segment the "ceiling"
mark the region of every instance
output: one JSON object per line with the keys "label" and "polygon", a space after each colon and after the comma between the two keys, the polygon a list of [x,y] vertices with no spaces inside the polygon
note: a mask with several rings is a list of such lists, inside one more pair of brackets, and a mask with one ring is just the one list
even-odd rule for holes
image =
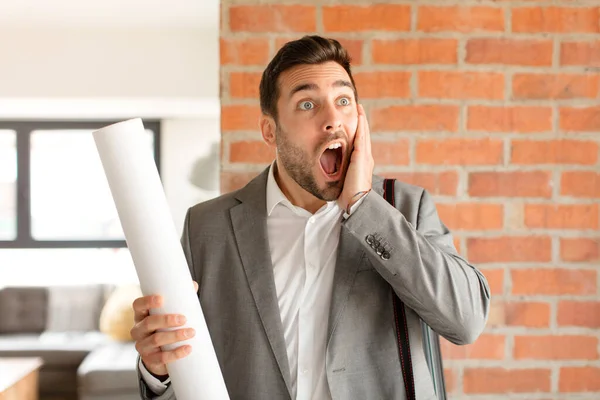
{"label": "ceiling", "polygon": [[95,0],[0,0],[0,25],[4,28],[8,26],[37,28],[42,27],[174,27],[204,29],[213,29],[219,26],[219,0]]}

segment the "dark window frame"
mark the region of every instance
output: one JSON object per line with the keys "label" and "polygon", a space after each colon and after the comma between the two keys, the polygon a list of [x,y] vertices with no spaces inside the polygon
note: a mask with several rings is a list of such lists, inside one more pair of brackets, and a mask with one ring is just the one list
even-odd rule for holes
{"label": "dark window frame", "polygon": [[[16,190],[17,202],[17,237],[12,240],[0,240],[0,249],[13,249],[86,248],[123,248],[127,247],[125,240],[35,240],[31,234],[31,201],[30,197],[31,189],[30,175],[31,171],[30,158],[30,150],[31,132],[41,130],[75,130],[79,129],[96,130],[120,121],[95,119],[82,121],[43,120],[37,121],[30,120],[24,121],[18,121],[0,120],[0,130],[10,130],[16,132],[17,172]],[[144,120],[144,128],[154,131],[154,157],[160,175],[161,120]]]}

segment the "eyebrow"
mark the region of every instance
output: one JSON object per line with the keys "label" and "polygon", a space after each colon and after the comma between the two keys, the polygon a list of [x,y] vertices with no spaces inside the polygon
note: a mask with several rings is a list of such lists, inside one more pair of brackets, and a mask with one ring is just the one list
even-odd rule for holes
{"label": "eyebrow", "polygon": [[[304,83],[306,84],[301,84],[296,86],[292,89],[290,93],[290,97],[291,97],[296,93],[302,91],[316,90],[319,88],[317,84],[311,83]],[[337,80],[331,85],[334,87],[348,87],[354,90],[354,88],[351,82],[347,80],[339,79],[341,80]]]}

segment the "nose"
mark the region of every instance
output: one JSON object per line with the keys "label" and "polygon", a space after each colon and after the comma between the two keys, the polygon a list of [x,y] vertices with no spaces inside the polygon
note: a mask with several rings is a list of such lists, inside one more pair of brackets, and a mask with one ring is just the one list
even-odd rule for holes
{"label": "nose", "polygon": [[341,112],[335,106],[331,104],[323,107],[323,117],[322,128],[323,132],[329,133],[333,133],[337,131],[342,128],[343,124],[341,116]]}

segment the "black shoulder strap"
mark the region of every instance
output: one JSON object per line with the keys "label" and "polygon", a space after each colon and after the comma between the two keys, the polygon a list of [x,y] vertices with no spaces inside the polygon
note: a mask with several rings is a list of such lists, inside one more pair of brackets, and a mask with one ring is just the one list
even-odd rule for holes
{"label": "black shoulder strap", "polygon": [[[410,350],[409,339],[405,308],[403,303],[398,297],[392,289],[393,304],[399,354],[406,393],[407,400],[416,400],[416,396],[413,371]],[[395,179],[384,179],[384,197],[391,205],[395,207],[394,189]]]}

